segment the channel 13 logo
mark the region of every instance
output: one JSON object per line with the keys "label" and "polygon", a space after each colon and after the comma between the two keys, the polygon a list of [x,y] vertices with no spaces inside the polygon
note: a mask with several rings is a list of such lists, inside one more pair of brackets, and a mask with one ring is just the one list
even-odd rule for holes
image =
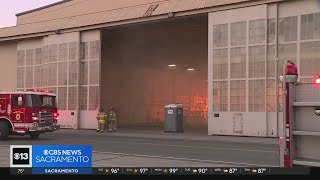
{"label": "channel 13 logo", "polygon": [[10,148],[10,167],[32,167],[32,146],[30,145],[11,145]]}

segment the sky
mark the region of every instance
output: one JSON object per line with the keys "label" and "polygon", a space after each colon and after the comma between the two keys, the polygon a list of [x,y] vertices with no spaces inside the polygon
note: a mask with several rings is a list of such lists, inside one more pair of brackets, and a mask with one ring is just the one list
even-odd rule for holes
{"label": "sky", "polygon": [[1,0],[0,7],[0,28],[12,26],[15,26],[16,24],[16,14],[22,12],[37,8],[43,6],[60,1],[61,0]]}

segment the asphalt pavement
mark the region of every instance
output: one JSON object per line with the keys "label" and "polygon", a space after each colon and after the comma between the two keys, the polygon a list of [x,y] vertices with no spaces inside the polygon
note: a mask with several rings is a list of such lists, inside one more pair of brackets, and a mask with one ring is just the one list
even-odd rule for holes
{"label": "asphalt pavement", "polygon": [[3,167],[9,166],[9,145],[34,145],[38,144],[59,145],[92,145],[93,151],[93,166],[98,167],[186,167],[271,167],[279,166],[278,149],[276,138],[233,137],[229,136],[209,136],[204,134],[188,133],[168,133],[153,131],[136,131],[124,130],[114,133],[100,133],[90,130],[61,130],[53,133],[48,133],[41,136],[39,140],[32,140],[27,136],[11,136],[9,140],[0,142],[0,166]]}

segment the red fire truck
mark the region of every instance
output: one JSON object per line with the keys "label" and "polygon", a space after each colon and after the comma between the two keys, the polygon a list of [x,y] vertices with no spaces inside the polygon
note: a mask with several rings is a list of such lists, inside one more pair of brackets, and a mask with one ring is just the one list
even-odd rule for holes
{"label": "red fire truck", "polygon": [[37,139],[40,134],[47,132],[53,132],[56,130],[60,129],[60,125],[58,123],[59,116],[56,103],[56,95],[52,91],[46,90],[40,90],[34,89],[21,92],[0,92],[0,140],[7,140],[9,135],[30,135],[31,139]]}

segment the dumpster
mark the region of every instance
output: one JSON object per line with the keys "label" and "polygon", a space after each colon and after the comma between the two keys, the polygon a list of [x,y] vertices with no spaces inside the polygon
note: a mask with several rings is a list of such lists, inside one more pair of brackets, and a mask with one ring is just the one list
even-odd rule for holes
{"label": "dumpster", "polygon": [[183,132],[183,106],[180,104],[170,104],[166,106],[165,107],[165,115],[164,119],[165,123],[165,132]]}

